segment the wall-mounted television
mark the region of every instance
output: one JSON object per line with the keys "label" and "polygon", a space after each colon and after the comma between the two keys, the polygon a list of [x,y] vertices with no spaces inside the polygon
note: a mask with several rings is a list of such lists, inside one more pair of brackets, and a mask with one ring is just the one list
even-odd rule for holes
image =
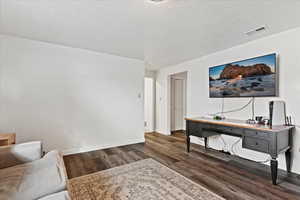
{"label": "wall-mounted television", "polygon": [[237,97],[272,97],[277,96],[277,75],[276,53],[266,55],[245,60],[230,63],[209,68],[209,94],[210,98]]}

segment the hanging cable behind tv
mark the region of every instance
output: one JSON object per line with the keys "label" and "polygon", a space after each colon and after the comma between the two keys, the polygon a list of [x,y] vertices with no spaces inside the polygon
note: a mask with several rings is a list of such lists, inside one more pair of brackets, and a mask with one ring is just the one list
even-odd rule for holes
{"label": "hanging cable behind tv", "polygon": [[251,121],[254,120],[255,122],[255,112],[254,107],[255,107],[254,103],[255,101],[255,97],[252,97],[245,105],[239,108],[226,111],[224,111],[224,98],[222,98],[222,103],[221,112],[213,113],[208,115],[215,117],[213,118],[216,120],[222,120],[226,119],[225,114],[237,112],[243,111],[245,109],[252,103],[252,119],[250,119]]}

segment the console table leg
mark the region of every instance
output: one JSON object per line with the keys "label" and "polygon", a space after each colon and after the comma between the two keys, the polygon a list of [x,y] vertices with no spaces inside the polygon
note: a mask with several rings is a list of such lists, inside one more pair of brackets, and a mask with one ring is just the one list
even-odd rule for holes
{"label": "console table leg", "polygon": [[208,147],[208,138],[206,136],[204,139],[205,147],[206,150]]}
{"label": "console table leg", "polygon": [[291,161],[292,163],[291,154],[291,149],[289,149],[285,152],[286,164],[286,168],[288,173],[292,172],[291,171]]}
{"label": "console table leg", "polygon": [[276,185],[277,183],[277,176],[278,166],[278,162],[276,158],[272,158],[271,163],[271,172],[273,185]]}
{"label": "console table leg", "polygon": [[188,135],[186,136],[187,148],[187,152],[190,152],[190,136]]}

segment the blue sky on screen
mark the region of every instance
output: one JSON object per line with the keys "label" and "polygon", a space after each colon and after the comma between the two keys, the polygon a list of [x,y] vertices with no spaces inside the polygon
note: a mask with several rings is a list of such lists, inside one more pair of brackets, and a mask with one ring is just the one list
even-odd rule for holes
{"label": "blue sky on screen", "polygon": [[[236,65],[245,66],[246,66],[263,63],[267,65],[271,68],[272,72],[275,72],[276,54],[270,54],[270,55],[249,59],[242,61],[234,62],[230,64]],[[209,73],[210,77],[215,78],[213,79],[219,78],[220,73],[222,72],[224,68],[227,64],[223,65],[221,65],[209,68]]]}

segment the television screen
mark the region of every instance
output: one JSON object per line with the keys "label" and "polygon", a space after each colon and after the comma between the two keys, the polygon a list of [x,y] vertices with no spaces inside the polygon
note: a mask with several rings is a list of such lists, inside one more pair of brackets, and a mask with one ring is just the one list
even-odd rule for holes
{"label": "television screen", "polygon": [[210,97],[258,97],[277,96],[277,87],[276,79],[277,81],[276,66],[276,53],[267,55],[222,65],[216,66],[209,68],[209,93]]}

